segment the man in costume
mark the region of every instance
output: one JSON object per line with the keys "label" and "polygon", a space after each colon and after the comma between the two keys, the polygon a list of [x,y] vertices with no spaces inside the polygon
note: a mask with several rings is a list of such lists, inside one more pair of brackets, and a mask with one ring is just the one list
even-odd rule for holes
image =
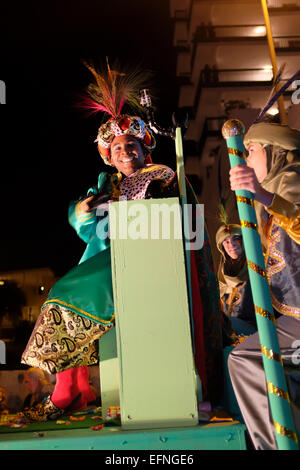
{"label": "man in costume", "polygon": [[240,225],[234,224],[222,224],[218,230],[216,236],[216,243],[218,249],[222,255],[218,270],[218,277],[222,310],[230,319],[234,332],[238,335],[248,335],[253,333],[257,330],[256,326],[255,315],[246,259],[242,239],[241,229]]}
{"label": "man in costume", "polygon": [[[108,120],[100,126],[97,138],[98,150],[105,163],[116,168],[118,172],[113,174],[106,172],[100,173],[97,187],[90,188],[84,198],[70,205],[69,220],[79,236],[87,245],[79,264],[56,283],[51,290],[41,312],[22,358],[23,363],[44,369],[51,373],[56,373],[56,385],[52,395],[39,405],[23,412],[28,419],[42,421],[55,418],[69,410],[82,409],[89,400],[88,366],[96,363],[98,359],[94,342],[114,326],[114,311],[111,274],[110,243],[107,235],[108,215],[98,215],[97,207],[104,203],[108,208],[110,202],[125,198],[131,200],[153,197],[166,197],[177,193],[175,172],[165,165],[153,164],[150,155],[156,144],[152,131],[138,115],[121,114],[124,103],[135,104],[136,90],[125,75],[108,69],[107,75],[99,74],[94,68],[89,66],[97,82],[89,88],[90,99],[88,105],[111,116]],[[205,233],[203,248],[192,255],[192,278],[195,333],[195,363],[208,399],[216,401],[220,390],[220,372],[222,353],[222,319],[218,301],[217,283],[213,268],[209,242]],[[196,203],[192,190],[188,188],[190,200]]]}
{"label": "man in costume", "polygon": [[[300,171],[300,132],[285,125],[262,122],[251,126],[245,136],[244,143],[248,151],[247,166],[238,165],[230,170],[231,190],[246,189],[254,194],[258,225],[265,254],[265,262],[275,316],[280,317],[276,320],[278,337],[283,363],[286,368],[299,368],[299,361],[295,361],[295,341],[300,339]],[[258,334],[253,334],[234,349],[229,357],[229,370],[236,396],[247,427],[256,449],[276,449],[276,444],[273,425],[271,421],[265,377]],[[299,434],[300,403],[292,399],[298,395],[291,385],[298,385],[290,380],[292,407],[296,427]]]}

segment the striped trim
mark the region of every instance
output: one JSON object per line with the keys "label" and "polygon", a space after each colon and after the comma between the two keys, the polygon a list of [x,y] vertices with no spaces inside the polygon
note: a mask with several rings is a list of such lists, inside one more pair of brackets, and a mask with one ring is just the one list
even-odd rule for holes
{"label": "striped trim", "polygon": [[97,321],[99,324],[99,322],[103,323],[108,324],[112,322],[115,316],[115,313],[114,313],[109,321],[105,320],[102,320],[102,319],[87,312],[79,308],[65,302],[61,300],[57,299],[52,299],[44,302],[42,309],[46,304],[55,303],[70,308],[92,319]]}
{"label": "striped trim", "polygon": [[242,196],[236,195],[236,199],[238,203],[242,203],[247,204],[253,207],[254,207],[254,204],[253,199]]}
{"label": "striped trim", "polygon": [[276,433],[280,434],[288,438],[293,440],[297,443],[298,443],[298,439],[296,433],[293,431],[283,426],[277,422],[275,421],[273,421],[273,423]]}
{"label": "striped trim", "polygon": [[271,321],[273,321],[274,324],[276,324],[275,317],[273,313],[274,312],[270,312],[262,308],[257,306],[258,305],[254,305],[255,313]]}
{"label": "striped trim", "polygon": [[247,260],[248,267],[257,273],[264,278],[267,279],[267,277],[265,269],[262,268],[251,261],[249,260]]}
{"label": "striped trim", "polygon": [[290,403],[290,401],[288,393],[284,390],[281,389],[270,382],[267,382],[267,386],[268,392],[286,400]]}
{"label": "striped trim", "polygon": [[88,214],[88,216],[84,215],[80,213],[79,215],[78,213],[78,217],[77,215],[79,221],[81,222],[85,222],[93,218],[94,216],[94,214]]}
{"label": "striped trim", "polygon": [[241,225],[241,227],[252,228],[250,229],[257,230],[258,227],[256,223],[247,221],[241,219],[240,221]]}
{"label": "striped trim", "polygon": [[282,364],[282,359],[280,354],[273,351],[274,350],[269,349],[262,345],[261,346],[261,350],[263,355],[266,357],[270,359],[272,359]]}
{"label": "striped trim", "polygon": [[300,308],[291,306],[281,303],[277,300],[272,292],[271,293],[272,303],[275,309],[279,312],[285,315],[289,316],[300,319]]}
{"label": "striped trim", "polygon": [[246,162],[246,157],[245,153],[238,149],[232,148],[228,148],[228,153],[233,154],[231,155],[237,156],[244,159]]}

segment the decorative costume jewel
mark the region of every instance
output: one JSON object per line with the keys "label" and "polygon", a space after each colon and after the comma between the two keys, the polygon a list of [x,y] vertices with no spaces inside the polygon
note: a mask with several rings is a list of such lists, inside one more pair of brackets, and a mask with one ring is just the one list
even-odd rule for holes
{"label": "decorative costume jewel", "polygon": [[142,111],[139,92],[141,88],[144,88],[147,74],[139,72],[123,73],[111,69],[107,59],[107,67],[106,71],[98,72],[95,67],[85,62],[86,67],[88,68],[94,77],[95,83],[90,84],[87,90],[89,96],[84,99],[83,105],[92,112],[101,112],[111,117],[99,127],[97,138],[98,148],[100,154],[106,164],[111,165],[110,160],[110,149],[113,137],[129,134],[141,141],[147,154],[150,154],[156,145],[156,141],[151,130],[139,116],[125,114],[121,114],[125,103],[132,111]]}

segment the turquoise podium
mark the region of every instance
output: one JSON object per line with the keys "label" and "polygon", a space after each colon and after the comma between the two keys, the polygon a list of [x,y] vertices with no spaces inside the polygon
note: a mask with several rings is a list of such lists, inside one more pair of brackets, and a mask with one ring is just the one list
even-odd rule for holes
{"label": "turquoise podium", "polygon": [[[112,275],[116,325],[99,340],[100,380],[102,407],[102,417],[106,418],[109,407],[119,406],[121,413],[121,425],[106,426],[96,431],[87,426],[73,429],[53,423],[51,429],[47,428],[47,423],[36,424],[35,431],[42,430],[42,438],[37,439],[36,433],[30,431],[30,427],[24,432],[0,433],[0,450],[115,450],[119,451],[144,450],[174,451],[217,450],[245,450],[245,426],[237,421],[223,422],[199,422],[198,402],[202,400],[200,383],[195,370],[190,319],[185,256],[182,235],[182,215],[179,198],[123,201],[110,204],[110,224]],[[192,464],[194,457],[191,452],[190,457]]]}
{"label": "turquoise podium", "polygon": [[[110,228],[113,288],[116,320],[115,334],[105,335],[99,342],[102,403],[104,415],[109,406],[120,405],[122,429],[136,429],[187,426],[196,426],[198,422],[197,399],[197,383],[192,349],[185,265],[182,237],[180,204],[178,198],[136,201],[124,201],[113,203],[110,212]],[[116,354],[113,358],[109,352],[113,347]],[[116,347],[112,346],[111,340],[115,339]]]}
{"label": "turquoise podium", "polygon": [[201,399],[201,383],[197,379],[193,356],[186,269],[182,235],[182,222],[179,198],[139,200],[113,203],[110,218],[112,272],[116,327],[100,339],[99,345],[102,410],[104,417],[110,406],[120,406],[121,416],[121,427],[109,435],[102,436],[102,448],[113,449],[155,449],[242,450],[246,448],[244,432],[245,426],[236,421],[219,423],[198,423],[198,403]]}

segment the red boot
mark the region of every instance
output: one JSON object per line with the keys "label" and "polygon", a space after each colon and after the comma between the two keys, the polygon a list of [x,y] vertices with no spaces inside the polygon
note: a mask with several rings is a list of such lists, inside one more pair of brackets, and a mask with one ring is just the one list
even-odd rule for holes
{"label": "red boot", "polygon": [[73,411],[81,409],[85,407],[87,402],[83,396],[80,392],[77,381],[77,372],[78,366],[61,372],[56,374],[56,384],[53,392],[51,398],[52,403],[57,407],[63,409],[67,408]]}
{"label": "red boot", "polygon": [[77,378],[78,366],[61,372],[56,374],[56,384],[52,395],[47,397],[40,403],[33,407],[24,409],[22,413],[19,414],[21,418],[25,418],[31,422],[40,421],[56,420],[65,413],[77,411],[86,407],[87,402],[80,392],[78,385]]}
{"label": "red boot", "polygon": [[95,402],[96,398],[95,394],[91,388],[89,382],[89,371],[88,366],[81,366],[76,368],[77,370],[77,383],[79,392],[81,393],[86,402],[86,403],[90,403]]}

